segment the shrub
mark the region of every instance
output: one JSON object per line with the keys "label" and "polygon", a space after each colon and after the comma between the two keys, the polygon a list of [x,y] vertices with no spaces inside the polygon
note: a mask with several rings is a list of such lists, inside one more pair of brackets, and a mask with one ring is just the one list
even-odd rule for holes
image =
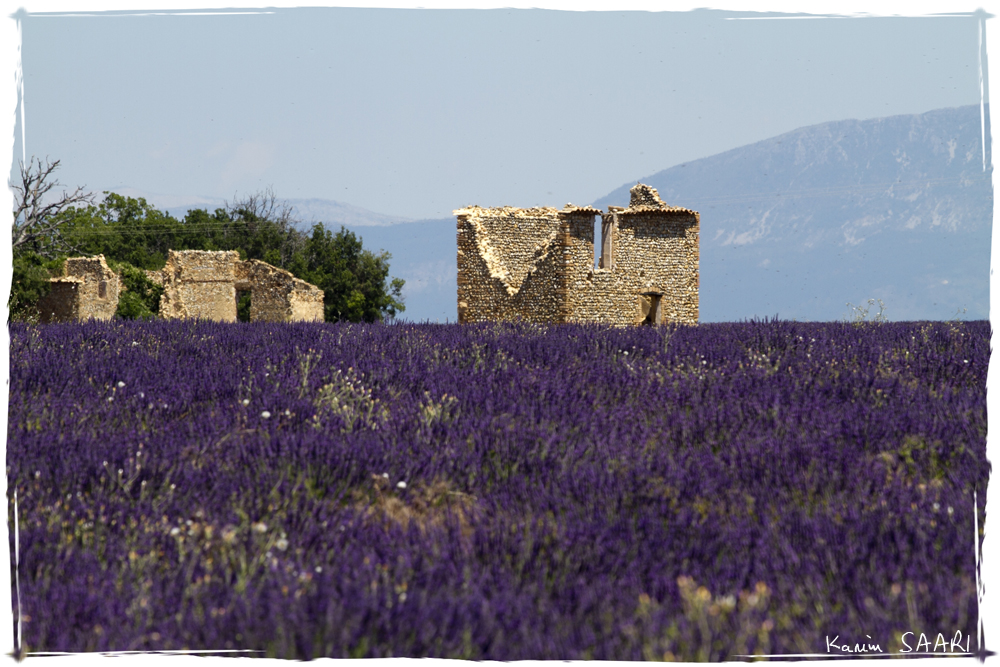
{"label": "shrub", "polygon": [[61,275],[64,262],[64,258],[49,260],[34,252],[23,252],[14,257],[11,292],[8,303],[9,313],[9,321],[18,321],[37,323],[40,314],[37,307],[38,301],[49,292],[50,286],[49,278]]}
{"label": "shrub", "polygon": [[150,319],[158,316],[160,299],[164,288],[148,278],[144,270],[125,262],[110,260],[107,265],[118,274],[123,288],[120,293],[116,316],[123,319]]}

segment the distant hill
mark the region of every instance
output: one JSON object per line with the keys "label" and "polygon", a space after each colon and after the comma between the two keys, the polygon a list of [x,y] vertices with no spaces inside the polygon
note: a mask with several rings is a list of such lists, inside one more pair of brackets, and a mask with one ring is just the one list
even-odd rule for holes
{"label": "distant hill", "polygon": [[334,229],[340,225],[349,226],[385,226],[413,222],[413,219],[379,213],[338,201],[315,198],[311,199],[292,199],[284,200],[294,208],[296,216],[308,227],[315,222],[321,222]]}
{"label": "distant hill", "polygon": [[[946,319],[967,307],[966,319],[988,317],[992,198],[990,154],[983,171],[982,128],[978,105],[863,121],[849,120],[815,125],[636,179],[656,187],[664,201],[701,212],[701,319],[707,322],[778,314],[783,318],[834,320],[848,314],[847,302],[858,304],[870,298],[882,298],[889,319]],[[594,202],[599,207],[627,204],[631,181]],[[987,114],[986,147],[990,144]]]}
{"label": "distant hill", "polygon": [[[337,229],[340,225],[365,227],[370,226],[382,226],[413,222],[414,219],[380,213],[334,200],[313,198],[309,199],[281,199],[294,208],[295,216],[301,220],[299,227],[307,230],[316,222],[320,222],[333,229]],[[175,217],[182,218],[189,209],[205,209],[212,213],[215,209],[224,207],[226,200],[218,198],[192,197],[182,197],[163,195],[145,195],[135,189],[118,189],[119,194],[135,197],[144,196],[151,204],[168,212]]]}

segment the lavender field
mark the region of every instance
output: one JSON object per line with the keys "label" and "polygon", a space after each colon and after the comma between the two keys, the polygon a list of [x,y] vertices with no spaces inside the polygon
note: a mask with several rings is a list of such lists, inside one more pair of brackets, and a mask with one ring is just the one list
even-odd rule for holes
{"label": "lavender field", "polygon": [[771,321],[615,330],[595,326],[274,324],[114,321],[43,326],[11,325],[11,373],[7,463],[10,527],[18,497],[20,611],[27,651],[80,651],[242,648],[284,658],[423,656],[482,659],[720,660],[750,653],[826,653],[828,637],[899,651],[903,632],[976,636],[974,512],[982,529],[989,467],[985,447],[989,322],[848,324]]}

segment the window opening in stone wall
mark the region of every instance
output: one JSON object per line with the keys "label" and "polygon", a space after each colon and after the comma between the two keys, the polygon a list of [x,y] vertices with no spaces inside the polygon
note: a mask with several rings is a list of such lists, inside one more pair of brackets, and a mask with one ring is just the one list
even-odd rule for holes
{"label": "window opening in stone wall", "polygon": [[249,290],[236,292],[237,315],[237,320],[243,322],[250,322],[250,312],[252,296],[252,292]]}
{"label": "window opening in stone wall", "polygon": [[613,215],[605,217],[601,216],[601,252],[599,268],[610,270],[613,268],[614,261],[613,256],[613,229],[616,216]]}
{"label": "window opening in stone wall", "polygon": [[600,258],[602,222],[601,216],[595,216],[594,225],[593,245],[594,255],[594,268],[600,268]]}
{"label": "window opening in stone wall", "polygon": [[107,299],[107,281],[100,281],[98,284],[98,297],[101,299]]}

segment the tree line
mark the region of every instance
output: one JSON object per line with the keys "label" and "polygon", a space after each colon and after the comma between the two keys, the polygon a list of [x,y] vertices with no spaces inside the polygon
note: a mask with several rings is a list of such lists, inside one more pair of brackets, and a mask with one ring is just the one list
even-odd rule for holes
{"label": "tree line", "polygon": [[[49,289],[49,278],[59,276],[66,257],[104,255],[110,267],[120,275],[126,290],[121,294],[117,316],[130,319],[156,317],[162,288],[146,278],[145,270],[162,270],[169,250],[238,251],[241,260],[257,259],[291,272],[294,276],[319,287],[324,293],[324,320],[329,321],[373,322],[392,318],[405,309],[402,296],[403,280],[389,277],[389,252],[375,253],[362,247],[362,240],[344,227],[334,234],[318,222],[307,232],[300,230],[292,208],[278,200],[271,189],[245,196],[210,213],[203,209],[190,210],[180,219],[150,205],[146,200],[104,191],[102,201],[80,188],[59,198],[49,195],[59,184],[52,176],[60,161],[42,163],[34,159],[20,166],[20,183],[10,185],[15,192],[14,219],[12,230],[13,274],[9,308],[11,320],[38,321],[37,303]],[[238,319],[249,318],[249,295],[243,295],[238,305]]]}

